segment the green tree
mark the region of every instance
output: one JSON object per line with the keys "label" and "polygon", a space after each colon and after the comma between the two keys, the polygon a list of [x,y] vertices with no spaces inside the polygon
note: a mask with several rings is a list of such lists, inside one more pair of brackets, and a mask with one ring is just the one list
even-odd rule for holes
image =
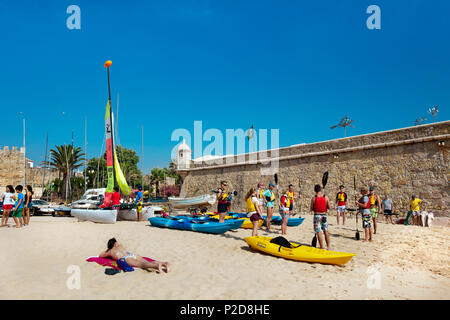
{"label": "green tree", "polygon": [[[119,163],[125,178],[129,186],[135,186],[142,183],[142,172],[138,168],[137,164],[138,164],[140,159],[135,150],[120,147],[122,146],[116,146],[116,152]],[[106,152],[104,156],[106,160]]]}
{"label": "green tree", "polygon": [[107,174],[106,167],[106,159],[102,157],[98,158],[92,158],[88,160],[86,171],[86,176],[88,181],[87,188],[98,188],[103,187],[107,184],[105,184]]}
{"label": "green tree", "polygon": [[69,197],[70,191],[70,180],[69,178],[74,170],[77,169],[83,165],[85,160],[83,155],[81,147],[74,147],[70,145],[63,144],[65,145],[55,146],[55,149],[50,149],[50,159],[41,163],[44,167],[49,168],[53,168],[57,170],[63,176],[62,193],[65,197],[66,201]]}
{"label": "green tree", "polygon": [[[127,182],[131,187],[141,183],[142,178],[142,174],[137,165],[139,161],[139,157],[135,150],[124,148],[120,146],[116,146],[116,154],[122,171]],[[86,175],[88,179],[88,188],[97,188],[106,187],[107,181],[106,158],[106,152],[99,158],[92,158],[87,162]]]}
{"label": "green tree", "polygon": [[160,183],[164,182],[165,175],[163,174],[165,173],[163,169],[157,167],[152,169],[150,174],[149,176],[149,180],[151,184],[155,184],[155,188],[156,196],[159,196],[160,192],[159,185]]}

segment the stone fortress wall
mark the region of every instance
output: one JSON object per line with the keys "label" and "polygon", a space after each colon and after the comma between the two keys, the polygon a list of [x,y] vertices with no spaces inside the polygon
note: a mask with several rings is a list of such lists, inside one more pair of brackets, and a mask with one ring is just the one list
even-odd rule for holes
{"label": "stone fortress wall", "polygon": [[329,179],[325,190],[333,202],[339,185],[344,184],[352,207],[354,207],[353,179],[356,177],[357,188],[374,185],[377,193],[382,197],[387,193],[393,198],[395,209],[406,211],[412,194],[428,202],[427,209],[432,210],[436,216],[450,217],[449,157],[450,135],[450,121],[436,123],[358,136],[282,148],[272,151],[228,157],[219,165],[217,161],[200,163],[191,161],[188,166],[177,169],[183,180],[181,196],[193,196],[207,193],[218,188],[221,180],[227,180],[231,190],[237,190],[239,194],[233,202],[232,210],[242,212],[246,211],[244,199],[246,192],[260,181],[266,184],[274,180],[273,173],[262,175],[261,169],[270,168],[266,158],[278,160],[279,167],[278,174],[280,191],[286,189],[289,184],[293,184],[296,194],[300,194],[300,201],[297,205],[303,213],[307,213],[315,184],[320,184],[323,172],[329,171]]}
{"label": "stone fortress wall", "polygon": [[[2,194],[5,190],[6,185],[10,184],[14,187],[17,185],[24,183],[25,172],[24,168],[25,156],[25,148],[20,148],[14,147],[4,146],[0,148],[0,194]],[[53,170],[48,170],[38,167],[30,167],[27,160],[26,176],[25,183],[33,186],[36,195],[39,196],[42,191],[42,183],[45,173],[45,183],[53,180],[58,177],[58,173]]]}

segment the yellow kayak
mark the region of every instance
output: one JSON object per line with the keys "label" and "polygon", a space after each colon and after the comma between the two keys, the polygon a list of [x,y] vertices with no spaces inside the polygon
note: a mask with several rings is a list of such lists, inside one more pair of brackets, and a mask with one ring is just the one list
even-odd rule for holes
{"label": "yellow kayak", "polygon": [[[252,229],[253,227],[253,225],[249,218],[237,218],[240,219],[245,219],[245,220],[240,228],[248,229]],[[211,217],[209,218],[219,219],[219,215],[218,214],[210,213],[206,213]],[[260,219],[258,224],[258,228],[260,228],[264,222],[265,221]],[[225,220],[230,219],[236,219],[236,217],[230,216],[225,216]]]}
{"label": "yellow kayak", "polygon": [[302,245],[297,248],[298,244],[291,242],[291,244],[294,248],[281,247],[278,245],[270,242],[271,237],[256,236],[258,237],[247,237],[244,239],[251,248],[266,253],[276,256],[288,259],[307,262],[329,264],[343,265],[352,259],[352,257],[357,254],[325,250]]}

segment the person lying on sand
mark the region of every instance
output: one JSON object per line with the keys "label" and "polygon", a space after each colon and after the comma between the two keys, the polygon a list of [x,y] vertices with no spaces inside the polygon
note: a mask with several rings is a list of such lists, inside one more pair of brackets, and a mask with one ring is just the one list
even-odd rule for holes
{"label": "person lying on sand", "polygon": [[117,261],[122,259],[132,267],[147,269],[152,268],[156,269],[161,273],[163,272],[163,268],[165,266],[166,272],[170,272],[170,263],[166,262],[152,261],[150,262],[144,259],[143,257],[125,250],[125,248],[120,244],[119,244],[115,238],[111,238],[113,239],[108,240],[107,246],[107,250],[103,252],[98,256],[101,258],[105,258],[110,257]]}

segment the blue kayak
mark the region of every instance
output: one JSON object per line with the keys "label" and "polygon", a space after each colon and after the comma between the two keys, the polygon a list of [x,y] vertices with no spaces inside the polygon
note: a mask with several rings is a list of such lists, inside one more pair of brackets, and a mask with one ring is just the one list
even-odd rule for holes
{"label": "blue kayak", "polygon": [[194,219],[184,218],[180,218],[178,219],[172,218],[152,217],[148,219],[151,225],[157,227],[163,227],[173,229],[193,231],[209,233],[218,234],[224,233],[229,230],[234,226],[229,223],[222,223],[207,221],[197,221]]}
{"label": "blue kayak", "polygon": [[246,218],[247,216],[247,214],[246,213],[242,213],[228,212],[227,215],[237,218]]}
{"label": "blue kayak", "polygon": [[[306,218],[289,218],[288,221],[287,226],[297,226],[301,224],[304,220]],[[281,216],[272,216],[272,218],[271,223],[275,225],[280,225],[282,224],[282,220]],[[264,220],[263,226],[267,225],[266,224],[266,216],[263,216]]]}
{"label": "blue kayak", "polygon": [[[180,216],[175,216],[172,218],[177,219],[185,219],[183,218],[194,220],[192,221],[207,222],[218,222],[219,220],[220,219],[213,218],[206,216],[200,216],[196,217],[185,215],[178,215]],[[241,227],[245,220],[243,219],[226,219],[224,223],[227,223],[232,225],[231,230],[239,229]]]}

